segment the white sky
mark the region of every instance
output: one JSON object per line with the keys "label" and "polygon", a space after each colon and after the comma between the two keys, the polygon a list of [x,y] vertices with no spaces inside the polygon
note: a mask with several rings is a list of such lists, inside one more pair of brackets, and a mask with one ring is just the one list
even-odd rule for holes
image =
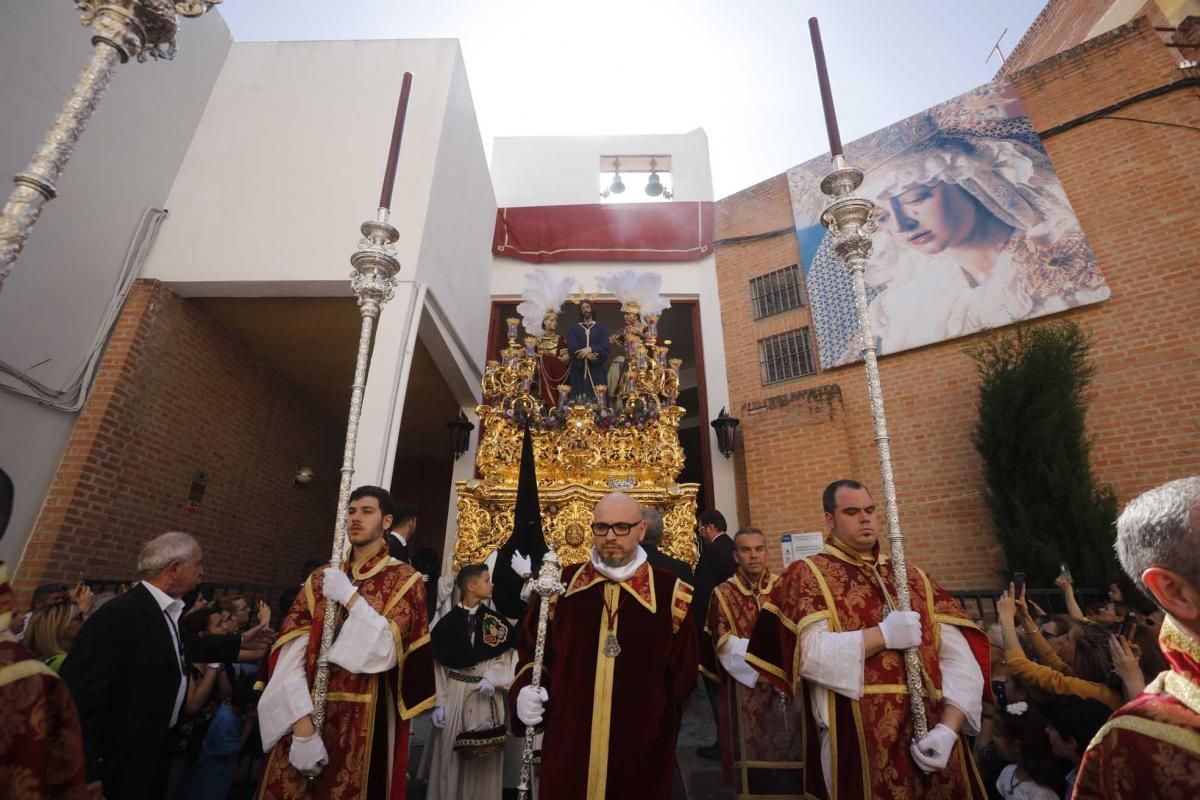
{"label": "white sky", "polygon": [[819,16],[843,141],[848,142],[992,79],[999,65],[998,55],[985,62],[996,39],[1008,28],[1000,48],[1010,51],[1046,2],[1038,0],[605,0],[225,0],[220,10],[237,40],[298,40],[438,37],[460,39],[486,151],[494,136],[682,133],[702,126],[708,134],[716,197],[724,197],[828,150],[806,18]]}

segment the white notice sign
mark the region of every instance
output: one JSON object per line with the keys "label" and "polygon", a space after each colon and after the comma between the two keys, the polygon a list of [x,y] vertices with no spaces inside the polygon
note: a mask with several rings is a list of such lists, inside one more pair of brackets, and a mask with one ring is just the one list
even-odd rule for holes
{"label": "white notice sign", "polygon": [[818,532],[814,533],[796,533],[783,535],[781,540],[783,565],[785,569],[792,563],[820,552],[823,548],[824,534]]}

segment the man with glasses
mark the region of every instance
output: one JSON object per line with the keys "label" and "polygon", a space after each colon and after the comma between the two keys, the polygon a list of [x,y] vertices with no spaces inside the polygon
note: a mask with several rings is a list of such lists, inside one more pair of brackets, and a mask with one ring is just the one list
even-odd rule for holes
{"label": "man with glasses", "polygon": [[540,690],[529,687],[537,631],[538,607],[532,604],[522,627],[517,676],[512,688],[515,717],[523,724],[544,728],[539,796],[559,800],[615,798],[670,799],[674,776],[675,744],[683,708],[695,685],[698,669],[697,637],[691,610],[692,588],[668,572],[651,566],[640,544],[646,529],[637,501],[616,492],[599,501],[594,510],[592,559],[563,569],[565,592],[552,599]]}

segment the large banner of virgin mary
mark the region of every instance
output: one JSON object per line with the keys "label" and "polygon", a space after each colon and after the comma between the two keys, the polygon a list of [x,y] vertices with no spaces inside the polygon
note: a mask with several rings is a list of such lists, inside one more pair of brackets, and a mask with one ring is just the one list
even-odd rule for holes
{"label": "large banner of virgin mary", "polygon": [[[882,212],[866,277],[871,324],[880,354],[894,353],[1105,300],[1110,294],[1061,184],[1010,82],[997,80],[852,143],[845,148],[848,161],[866,172],[859,194],[873,200]],[[858,319],[849,272],[831,248],[831,239],[819,221],[827,199],[818,186],[830,166],[826,155],[788,170],[788,180],[821,367],[836,367],[862,358]]]}

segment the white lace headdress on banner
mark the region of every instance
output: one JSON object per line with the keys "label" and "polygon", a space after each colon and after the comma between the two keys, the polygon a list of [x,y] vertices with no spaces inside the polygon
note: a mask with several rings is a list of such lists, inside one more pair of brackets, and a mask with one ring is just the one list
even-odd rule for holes
{"label": "white lace headdress on banner", "polygon": [[574,283],[570,275],[556,278],[545,269],[539,268],[534,272],[525,274],[526,285],[522,293],[522,302],[517,307],[517,312],[521,315],[524,328],[530,335],[540,336],[544,333],[543,322],[547,312],[558,312],[570,294]]}
{"label": "white lace headdress on banner", "polygon": [[597,284],[601,290],[614,296],[622,303],[621,310],[627,313],[638,313],[643,318],[660,315],[670,304],[670,300],[661,295],[662,275],[656,272],[644,270],[638,271],[627,269],[604,274],[597,278]]}

